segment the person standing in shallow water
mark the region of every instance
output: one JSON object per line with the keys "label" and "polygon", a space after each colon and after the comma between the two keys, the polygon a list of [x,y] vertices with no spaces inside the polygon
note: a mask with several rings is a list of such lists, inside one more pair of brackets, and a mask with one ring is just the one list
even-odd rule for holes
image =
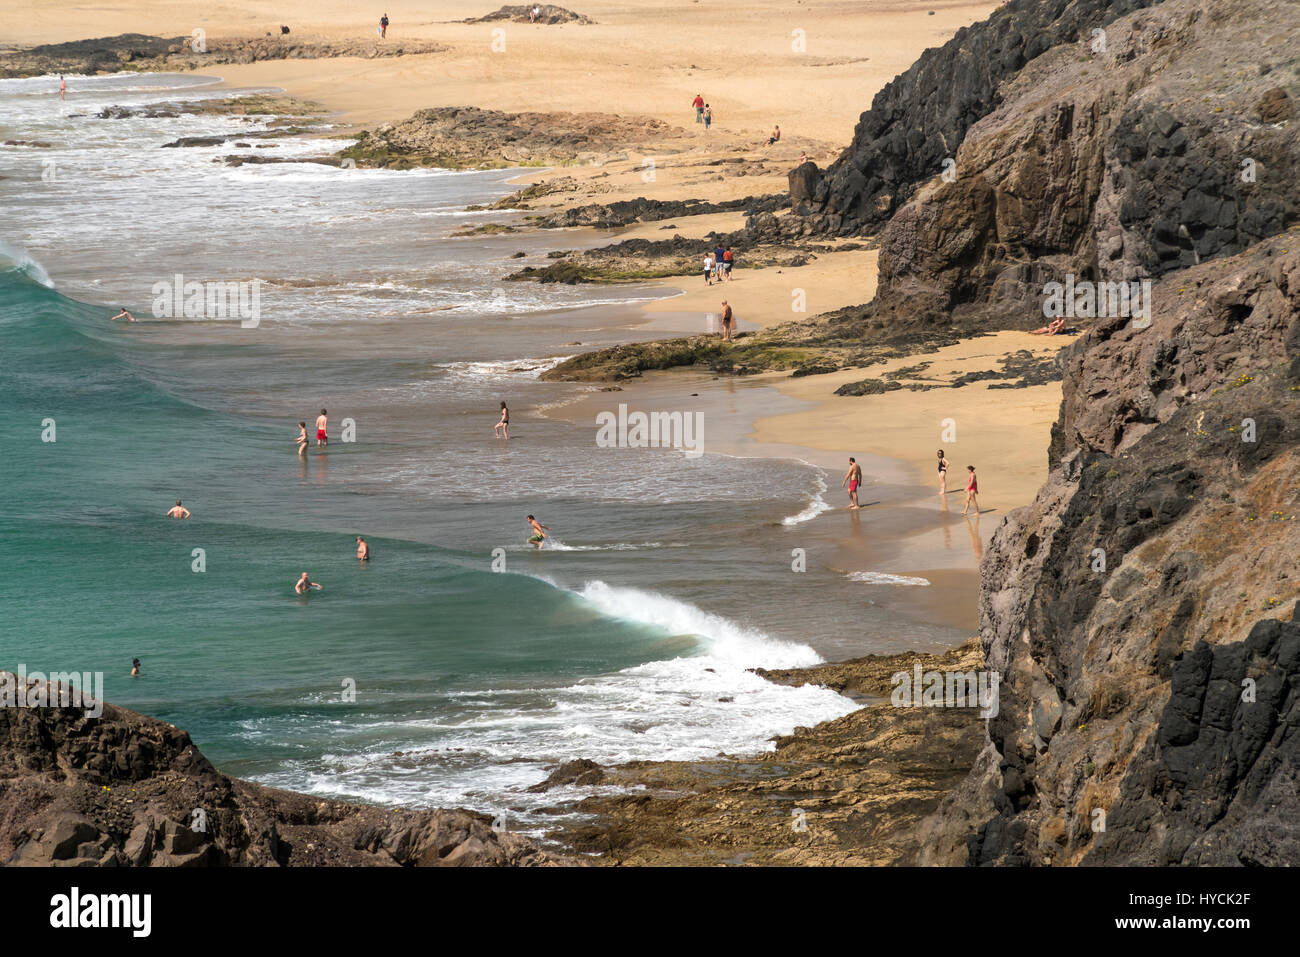
{"label": "person standing in shallow water", "polygon": [[509,411],[505,401],[500,402],[500,419],[494,427],[494,434],[499,434],[508,440]]}
{"label": "person standing in shallow water", "polygon": [[320,414],[316,420],[315,424],[317,432],[317,447],[323,447],[328,445],[327,424],[327,414],[326,409],[322,408]]}
{"label": "person standing in shallow water", "polygon": [[536,520],[534,516],[530,514],[527,518],[528,523],[534,534],[527,539],[528,543],[533,544],[539,549],[542,548],[543,543],[547,537],[546,532],[549,531],[549,527],[542,524]]}
{"label": "person standing in shallow water", "polygon": [[842,482],[842,488],[847,485],[850,502],[849,509],[854,510],[859,509],[858,492],[862,476],[861,469],[853,456],[849,458],[850,467]]}
{"label": "person standing in shallow water", "polygon": [[366,562],[370,560],[370,548],[368,544],[362,536],[357,536],[356,540],[357,544],[357,559],[362,562]]}
{"label": "person standing in shallow water", "polygon": [[949,465],[943,449],[939,449],[937,453],[938,459],[938,470],[940,487],[939,496],[946,496],[946,475]]}
{"label": "person standing in shallow water", "polygon": [[309,439],[305,422],[300,420],[299,425],[300,432],[296,439],[297,449],[299,456],[305,456],[309,443]]}
{"label": "person standing in shallow water", "polygon": [[966,515],[968,510],[972,504],[975,506],[975,513],[977,516],[980,512],[977,500],[978,488],[978,483],[974,466],[968,464],[968,483],[966,487],[966,497],[965,506],[962,514]]}
{"label": "person standing in shallow water", "polygon": [[734,322],[734,317],[732,308],[726,300],[722,300],[722,309],[721,320],[723,341],[729,342],[732,341]]}
{"label": "person standing in shallow water", "polygon": [[191,516],[191,512],[182,505],[182,500],[177,500],[175,506],[167,511],[166,515],[175,519],[187,519]]}

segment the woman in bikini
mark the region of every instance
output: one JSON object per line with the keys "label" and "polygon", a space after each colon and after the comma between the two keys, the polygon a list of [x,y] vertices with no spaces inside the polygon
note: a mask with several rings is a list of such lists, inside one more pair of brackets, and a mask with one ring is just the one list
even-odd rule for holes
{"label": "woman in bikini", "polygon": [[508,439],[509,411],[506,402],[502,401],[500,405],[501,417],[499,421],[494,427],[494,433],[499,433]]}
{"label": "woman in bikini", "polygon": [[940,449],[937,454],[938,456],[938,469],[940,488],[939,496],[946,496],[946,474],[949,464],[944,454],[944,450]]}
{"label": "woman in bikini", "polygon": [[965,506],[962,514],[965,515],[972,504],[975,504],[975,513],[977,516],[980,512],[977,501],[978,488],[978,484],[974,466],[968,465],[968,483],[966,489],[966,497]]}
{"label": "woman in bikini", "polygon": [[299,425],[300,431],[299,435],[296,440],[298,447],[298,455],[305,456],[309,443],[309,439],[307,433],[305,421],[300,421]]}

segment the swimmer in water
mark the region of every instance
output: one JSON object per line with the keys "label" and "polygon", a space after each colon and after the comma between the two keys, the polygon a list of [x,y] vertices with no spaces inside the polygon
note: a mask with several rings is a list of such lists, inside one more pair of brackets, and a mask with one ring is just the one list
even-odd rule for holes
{"label": "swimmer in water", "polygon": [[535,544],[538,549],[542,548],[543,542],[547,537],[546,532],[549,531],[549,527],[542,524],[537,521],[532,514],[527,516],[527,520],[534,533],[527,541],[531,544]]}
{"label": "swimmer in water", "polygon": [[364,562],[370,560],[370,548],[362,536],[357,536],[357,559]]}
{"label": "swimmer in water", "polygon": [[138,676],[140,672],[140,660],[137,658],[133,658],[133,663],[131,673],[132,677]]}
{"label": "swimmer in water", "polygon": [[177,500],[176,505],[166,513],[167,516],[177,519],[186,519],[191,517],[191,512],[184,507],[181,500]]}
{"label": "swimmer in water", "polygon": [[120,307],[120,313],[110,318],[113,320],[118,320],[125,319],[128,321],[132,322],[136,321],[133,315],[124,307]]}
{"label": "swimmer in water", "polygon": [[295,590],[298,594],[303,595],[308,593],[310,589],[314,588],[319,590],[323,590],[321,585],[310,580],[308,573],[304,571],[295,586]]}

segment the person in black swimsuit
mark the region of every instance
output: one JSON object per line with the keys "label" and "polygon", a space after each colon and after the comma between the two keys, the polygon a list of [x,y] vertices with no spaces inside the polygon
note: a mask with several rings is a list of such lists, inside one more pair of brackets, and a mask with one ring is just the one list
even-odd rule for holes
{"label": "person in black swimsuit", "polygon": [[503,400],[500,405],[501,413],[501,417],[498,423],[494,427],[494,433],[498,432],[508,440],[509,411],[506,403]]}
{"label": "person in black swimsuit", "polygon": [[940,484],[939,496],[946,496],[946,474],[949,463],[944,454],[944,450],[940,449],[937,454],[938,456],[938,469]]}

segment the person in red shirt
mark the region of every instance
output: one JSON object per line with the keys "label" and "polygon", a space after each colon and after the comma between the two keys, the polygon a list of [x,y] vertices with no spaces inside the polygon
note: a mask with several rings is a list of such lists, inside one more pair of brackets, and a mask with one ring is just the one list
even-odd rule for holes
{"label": "person in red shirt", "polygon": [[696,122],[699,123],[703,122],[703,116],[705,103],[702,94],[697,94],[692,104],[696,112]]}

